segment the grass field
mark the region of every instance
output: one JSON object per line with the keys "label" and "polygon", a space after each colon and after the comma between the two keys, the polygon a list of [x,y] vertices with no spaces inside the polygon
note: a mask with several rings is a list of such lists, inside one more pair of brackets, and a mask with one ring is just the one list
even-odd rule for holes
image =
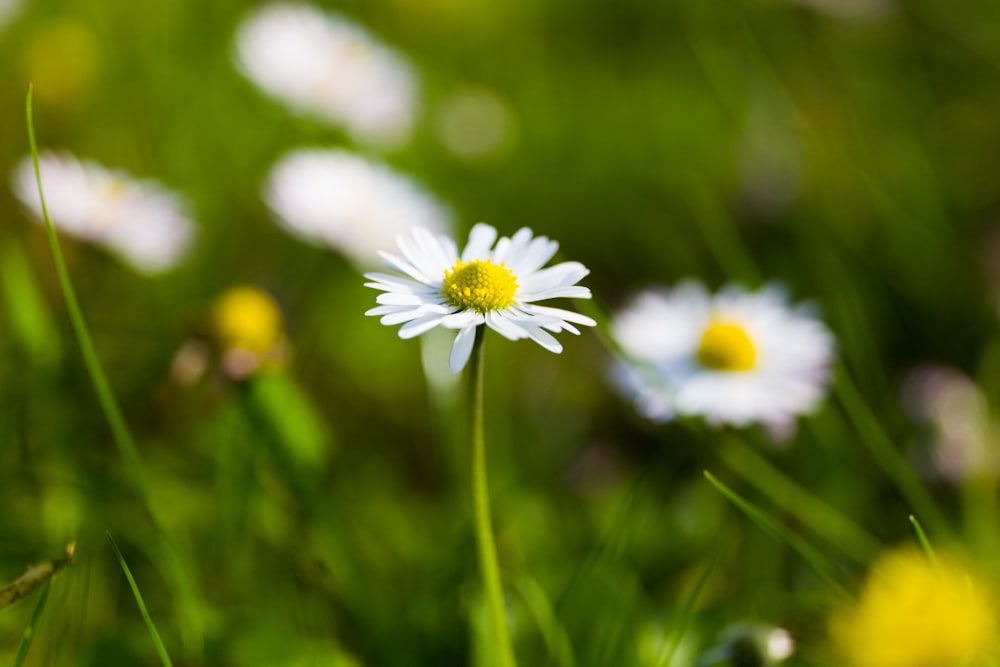
{"label": "grass field", "polygon": [[[771,667],[970,667],[1000,664],[1000,514],[997,415],[1000,397],[1000,4],[986,0],[622,0],[327,0],[318,5],[181,0],[0,1],[0,172],[0,383],[0,587],[0,663],[17,665],[336,666]],[[376,250],[410,258],[394,239],[418,225],[454,239],[460,253],[478,221],[511,238],[523,226],[560,244],[549,265],[577,261],[589,270],[547,304],[578,314],[579,336],[556,332],[561,354],[545,349],[551,318],[505,336],[484,328],[484,423],[489,509],[476,504],[471,371],[451,373],[452,319],[410,340],[366,314],[380,297],[363,274],[388,273]],[[465,279],[435,275],[426,299],[481,315],[514,307],[532,282],[513,251],[505,267],[444,252],[456,276],[466,260],[516,292],[464,302],[445,289]],[[39,207],[25,112],[29,88],[42,185],[60,252],[55,252]],[[672,318],[642,330],[638,296],[669,289]],[[484,533],[491,537],[505,600],[483,585]],[[666,349],[689,334],[686,357],[666,360]],[[751,381],[773,362],[784,369],[770,381]]]}

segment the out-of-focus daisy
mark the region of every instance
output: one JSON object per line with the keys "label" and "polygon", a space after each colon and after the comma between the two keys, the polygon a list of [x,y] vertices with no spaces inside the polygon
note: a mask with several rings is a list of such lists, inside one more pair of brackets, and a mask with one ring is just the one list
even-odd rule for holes
{"label": "out-of-focus daisy", "polygon": [[835,342],[828,330],[805,309],[789,307],[785,292],[773,286],[754,293],[731,285],[713,296],[699,283],[685,282],[673,290],[651,290],[643,293],[613,319],[613,333],[628,358],[617,365],[615,375],[620,387],[633,397],[641,413],[652,420],[665,421],[677,415],[700,415],[713,424],[747,425],[756,421],[778,430],[792,426],[795,417],[815,409],[825,394]]}
{"label": "out-of-focus daisy", "polygon": [[24,0],[0,0],[0,29],[14,20],[20,11],[24,3]]}
{"label": "out-of-focus daisy", "polygon": [[722,642],[700,657],[699,664],[759,665],[761,667],[776,667],[784,662],[794,653],[795,643],[788,631],[783,628],[758,623],[741,623],[730,627],[725,631]]}
{"label": "out-of-focus daisy", "polygon": [[835,18],[858,21],[870,21],[882,19],[890,15],[895,10],[895,0],[794,0],[799,4],[813,8]]}
{"label": "out-of-focus daisy", "polygon": [[236,286],[226,290],[213,301],[202,326],[180,349],[173,360],[172,375],[181,385],[191,385],[200,380],[210,368],[217,367],[225,377],[234,380],[243,380],[267,371],[279,370],[286,364],[290,355],[290,345],[285,333],[284,320],[280,307],[269,294],[254,286]]}
{"label": "out-of-focus daisy", "polygon": [[241,23],[237,31],[235,60],[243,74],[268,94],[283,101],[298,111],[312,115],[344,128],[358,140],[389,146],[400,144],[408,138],[417,112],[417,88],[410,65],[404,58],[378,41],[362,27],[343,17],[306,4],[272,3],[253,10]]}
{"label": "out-of-focus daisy", "polygon": [[510,340],[530,338],[549,351],[560,353],[563,347],[551,334],[565,330],[579,335],[576,325],[595,326],[595,320],[572,311],[537,305],[537,301],[559,297],[590,298],[590,289],[575,284],[590,272],[579,262],[565,262],[546,268],[542,268],[556,253],[559,244],[544,237],[534,237],[530,229],[522,228],[511,237],[497,238],[497,230],[482,222],[474,227],[461,255],[452,239],[418,228],[397,238],[402,257],[382,252],[386,265],[402,274],[368,273],[366,286],[384,291],[377,299],[379,306],[366,312],[370,316],[380,316],[384,325],[402,324],[398,335],[405,339],[417,336],[438,326],[458,330],[448,364],[453,372],[460,372],[470,357],[477,327],[485,324]]}
{"label": "out-of-focus daisy", "polygon": [[459,159],[471,163],[482,163],[498,157],[509,150],[514,142],[514,131],[513,114],[504,100],[491,90],[478,86],[465,86],[452,93],[442,100],[437,111],[435,126],[437,136],[446,149]]}
{"label": "out-of-focus daisy", "polygon": [[902,401],[908,413],[915,419],[931,427],[931,456],[935,470],[953,483],[976,477],[995,477],[1000,469],[996,451],[996,427],[991,416],[987,399],[972,379],[957,369],[939,365],[925,364],[910,371],[904,380],[902,388]]}
{"label": "out-of-focus daisy", "polygon": [[280,367],[287,360],[288,348],[281,310],[273,298],[256,287],[240,286],[231,288],[217,298],[212,307],[212,335],[220,350],[223,372],[235,379],[240,379],[261,371]]}
{"label": "out-of-focus daisy", "polygon": [[272,169],[264,186],[263,197],[281,225],[295,235],[309,241],[322,243],[342,252],[360,267],[369,268],[379,264],[379,250],[390,246],[398,235],[414,227],[423,227],[436,233],[447,233],[451,227],[450,216],[446,209],[414,181],[382,165],[342,150],[300,149],[285,155]]}
{"label": "out-of-focus daisy", "polygon": [[[193,238],[194,226],[186,212],[187,204],[155,181],[135,179],[123,171],[107,169],[91,161],[80,161],[68,153],[45,152],[39,156],[39,164],[48,211],[53,224],[63,232],[103,247],[119,257],[141,273],[154,274],[168,270],[178,263]],[[26,157],[17,166],[12,177],[12,187],[15,194],[39,222],[43,219],[31,157]]]}
{"label": "out-of-focus daisy", "polygon": [[989,659],[997,657],[998,622],[996,600],[984,581],[955,559],[940,556],[934,564],[917,550],[910,548],[886,553],[872,568],[856,603],[840,610],[832,617],[830,625],[831,638],[846,667],[976,667],[986,665]]}
{"label": "out-of-focus daisy", "polygon": [[32,29],[27,35],[27,40],[20,54],[20,68],[24,81],[32,86],[34,100],[49,107],[70,110],[79,105],[94,90],[103,70],[104,55],[100,40],[85,22],[67,17],[59,17]]}

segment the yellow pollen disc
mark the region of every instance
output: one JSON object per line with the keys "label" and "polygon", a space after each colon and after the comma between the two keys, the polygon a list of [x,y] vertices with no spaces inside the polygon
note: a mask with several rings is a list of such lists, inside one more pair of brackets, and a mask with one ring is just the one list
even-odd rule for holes
{"label": "yellow pollen disc", "polygon": [[512,304],[518,286],[515,276],[503,263],[496,265],[490,260],[463,262],[459,259],[453,268],[445,271],[445,278],[442,285],[441,294],[450,304],[463,309],[472,310],[482,313],[503,309]]}
{"label": "yellow pollen disc", "polygon": [[713,370],[731,372],[749,371],[754,368],[757,356],[755,348],[749,336],[743,328],[735,324],[718,321],[714,321],[706,328],[697,351],[697,359],[702,366]]}

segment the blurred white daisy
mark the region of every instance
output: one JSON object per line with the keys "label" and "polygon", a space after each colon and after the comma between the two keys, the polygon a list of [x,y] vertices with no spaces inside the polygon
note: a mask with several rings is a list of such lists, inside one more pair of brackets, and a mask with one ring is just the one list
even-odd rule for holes
{"label": "blurred white daisy", "polygon": [[362,141],[388,146],[398,145],[408,139],[417,111],[417,87],[411,67],[404,58],[378,41],[366,30],[350,20],[307,4],[271,3],[256,9],[244,18],[237,30],[235,45],[235,60],[242,73],[265,92],[297,110],[343,127],[353,136]]}
{"label": "blurred white daisy", "polygon": [[553,298],[591,298],[590,289],[574,284],[590,272],[579,262],[565,262],[546,268],[542,268],[556,253],[559,244],[544,237],[534,237],[530,229],[522,228],[511,237],[497,238],[497,230],[481,222],[471,230],[468,242],[460,255],[455,243],[445,235],[436,236],[420,227],[397,239],[403,257],[381,252],[386,265],[404,275],[369,273],[367,286],[383,291],[376,300],[379,306],[366,312],[370,316],[380,316],[384,325],[404,324],[399,331],[400,338],[413,338],[438,326],[459,330],[451,350],[449,366],[456,374],[464,367],[471,353],[477,327],[484,324],[510,340],[530,338],[549,351],[559,353],[563,347],[551,334],[565,330],[575,334],[581,333],[573,324],[595,326],[595,321],[581,314],[561,309],[537,305],[537,301]]}
{"label": "blurred white daisy", "polygon": [[671,290],[652,290],[642,293],[613,320],[613,333],[627,358],[616,366],[615,377],[620,387],[634,399],[641,414],[655,421],[667,421],[677,415],[704,417],[709,423],[743,426],[757,421],[780,431],[794,425],[794,417],[814,411],[826,393],[835,341],[827,329],[804,308],[790,308],[785,291],[771,285],[756,294],[731,285],[713,296],[699,283],[688,281]]}
{"label": "blurred white daisy", "polygon": [[[155,181],[137,180],[123,171],[107,169],[91,161],[78,159],[66,152],[43,152],[38,159],[48,211],[54,226],[67,234],[103,247],[143,274],[155,274],[168,270],[177,264],[190,244],[194,233],[194,224],[187,216],[187,203]],[[28,155],[20,161],[12,175],[12,190],[39,223],[43,219],[32,160]]]}
{"label": "blurred white daisy", "polygon": [[398,236],[414,227],[423,227],[435,233],[448,233],[452,226],[449,212],[414,181],[382,165],[342,150],[300,149],[287,154],[273,167],[264,185],[263,197],[282,227],[294,235],[308,241],[327,245],[343,253],[362,269],[380,265],[379,250],[390,246]]}
{"label": "blurred white daisy", "polygon": [[24,0],[0,0],[0,27],[3,27],[12,22],[18,15],[24,4]]}

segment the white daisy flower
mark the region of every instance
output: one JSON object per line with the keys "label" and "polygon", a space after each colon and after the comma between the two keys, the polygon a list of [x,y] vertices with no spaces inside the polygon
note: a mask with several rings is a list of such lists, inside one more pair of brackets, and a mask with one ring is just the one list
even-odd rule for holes
{"label": "white daisy flower", "polygon": [[[63,232],[107,249],[141,273],[152,274],[164,272],[177,264],[190,244],[194,233],[194,224],[188,216],[186,202],[156,182],[136,179],[123,171],[107,169],[91,161],[80,161],[67,152],[44,152],[39,157],[39,165],[49,214],[54,226]],[[12,190],[40,223],[43,219],[32,160],[28,155],[20,161],[12,175]]]}
{"label": "white daisy flower", "polygon": [[792,426],[795,417],[813,411],[825,395],[835,343],[830,332],[803,307],[791,308],[784,291],[772,285],[755,294],[731,285],[713,296],[699,283],[685,282],[673,290],[651,290],[643,293],[613,319],[613,332],[628,360],[618,363],[614,375],[620,387],[634,399],[641,414],[655,421],[668,421],[676,415],[701,415],[710,423],[744,426],[756,421],[779,430]]}
{"label": "white daisy flower", "polygon": [[484,324],[510,340],[529,338],[551,352],[560,353],[563,347],[551,334],[565,330],[575,334],[581,333],[574,325],[594,326],[596,321],[572,311],[538,305],[534,302],[552,298],[591,298],[590,289],[574,284],[590,272],[579,262],[565,262],[546,268],[542,268],[556,253],[559,244],[544,237],[534,237],[530,229],[522,228],[511,237],[497,238],[496,228],[481,223],[474,226],[464,250],[459,254],[456,244],[446,236],[437,236],[419,227],[397,239],[403,257],[381,252],[388,267],[405,275],[369,273],[367,286],[384,291],[376,298],[379,306],[366,312],[370,316],[380,316],[384,325],[404,324],[399,331],[400,338],[413,338],[438,326],[458,330],[448,364],[455,374],[462,370],[470,357],[477,327]]}
{"label": "white daisy flower", "polygon": [[423,227],[435,233],[448,233],[452,227],[450,213],[415,181],[384,166],[343,150],[302,149],[286,154],[272,169],[263,188],[263,197],[281,226],[296,237],[310,242],[324,244],[343,253],[363,269],[380,265],[379,250],[391,245],[398,235],[416,227]]}
{"label": "white daisy flower", "polygon": [[389,146],[399,145],[408,139],[417,111],[417,87],[410,64],[401,56],[379,42],[366,30],[348,19],[306,4],[272,3],[253,10],[239,25],[235,41],[235,60],[242,73],[265,92],[302,112],[342,127],[360,141]]}

